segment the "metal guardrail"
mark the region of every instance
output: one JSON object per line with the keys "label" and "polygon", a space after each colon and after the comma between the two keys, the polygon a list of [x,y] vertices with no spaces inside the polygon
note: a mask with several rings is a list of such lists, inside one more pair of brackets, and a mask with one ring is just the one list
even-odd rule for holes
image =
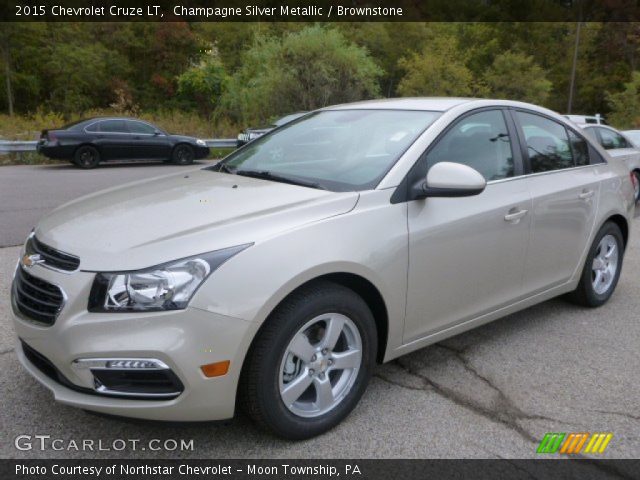
{"label": "metal guardrail", "polygon": [[20,152],[35,151],[36,147],[37,141],[0,141],[0,153]]}
{"label": "metal guardrail", "polygon": [[[6,141],[0,140],[0,154],[14,152],[27,152],[36,150],[37,141]],[[237,139],[204,139],[204,140],[210,148],[235,148],[237,145]]]}

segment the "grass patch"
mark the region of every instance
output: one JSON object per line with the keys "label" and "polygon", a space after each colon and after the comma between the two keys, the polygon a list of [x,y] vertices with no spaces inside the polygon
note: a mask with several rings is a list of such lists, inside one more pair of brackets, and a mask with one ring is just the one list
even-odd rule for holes
{"label": "grass patch", "polygon": [[6,154],[0,156],[0,166],[13,165],[36,165],[53,164],[68,163],[64,160],[56,160],[50,159],[33,151],[27,152],[13,152]]}

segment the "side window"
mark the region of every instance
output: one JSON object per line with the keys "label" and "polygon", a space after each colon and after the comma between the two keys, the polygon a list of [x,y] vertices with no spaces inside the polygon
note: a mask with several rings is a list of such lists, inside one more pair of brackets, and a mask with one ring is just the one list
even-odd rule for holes
{"label": "side window", "polygon": [[124,120],[106,120],[99,123],[99,132],[118,133],[128,133]]}
{"label": "side window", "polygon": [[156,129],[150,125],[142,122],[132,121],[128,121],[127,123],[129,131],[136,134],[143,134],[152,135],[155,133]]}
{"label": "side window", "polygon": [[602,142],[601,143],[604,148],[608,150],[610,149],[627,148],[629,147],[625,139],[621,135],[614,131],[607,129],[603,128],[599,128],[599,132],[601,137]]}
{"label": "side window", "polygon": [[467,116],[454,125],[427,155],[427,164],[429,168],[435,164],[444,161],[465,164],[479,171],[487,181],[500,179],[514,176],[514,160],[508,130],[503,114],[499,109],[481,112]]}
{"label": "side window", "polygon": [[589,153],[589,148],[587,142],[582,138],[570,130],[568,130],[571,145],[571,149],[573,157],[575,161],[575,166],[585,166],[590,164]]}
{"label": "side window", "polygon": [[537,173],[574,167],[574,161],[567,131],[563,125],[538,115],[517,111],[516,114],[524,134],[532,173]]}

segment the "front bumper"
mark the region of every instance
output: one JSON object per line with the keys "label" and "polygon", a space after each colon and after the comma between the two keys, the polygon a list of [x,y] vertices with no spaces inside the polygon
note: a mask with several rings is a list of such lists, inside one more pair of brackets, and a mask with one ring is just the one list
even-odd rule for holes
{"label": "front bumper", "polygon": [[[156,420],[179,421],[225,420],[233,416],[237,386],[244,357],[256,329],[254,323],[195,308],[165,312],[123,313],[90,313],[86,310],[93,274],[85,272],[65,274],[36,265],[28,270],[30,274],[61,286],[67,293],[69,300],[52,326],[39,325],[20,313],[13,302],[14,327],[18,338],[16,349],[20,361],[31,375],[50,390],[57,401],[68,405],[109,414]],[[169,399],[132,399],[99,394],[91,377],[75,368],[72,363],[79,358],[154,358],[164,362],[179,379],[184,389],[177,397]],[[66,384],[29,359],[25,352],[22,342],[47,359],[70,384]],[[229,371],[223,376],[206,378],[199,366],[226,360],[230,361]]]}
{"label": "front bumper", "polygon": [[205,146],[197,146],[195,149],[195,159],[200,159],[207,158],[210,154],[210,148]]}

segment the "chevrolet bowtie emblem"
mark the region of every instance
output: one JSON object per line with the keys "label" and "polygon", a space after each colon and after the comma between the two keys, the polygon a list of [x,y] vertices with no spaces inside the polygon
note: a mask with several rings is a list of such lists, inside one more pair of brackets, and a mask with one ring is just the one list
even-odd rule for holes
{"label": "chevrolet bowtie emblem", "polygon": [[44,261],[39,254],[25,254],[22,258],[22,264],[27,267],[30,267],[37,264],[41,263],[45,262]]}

